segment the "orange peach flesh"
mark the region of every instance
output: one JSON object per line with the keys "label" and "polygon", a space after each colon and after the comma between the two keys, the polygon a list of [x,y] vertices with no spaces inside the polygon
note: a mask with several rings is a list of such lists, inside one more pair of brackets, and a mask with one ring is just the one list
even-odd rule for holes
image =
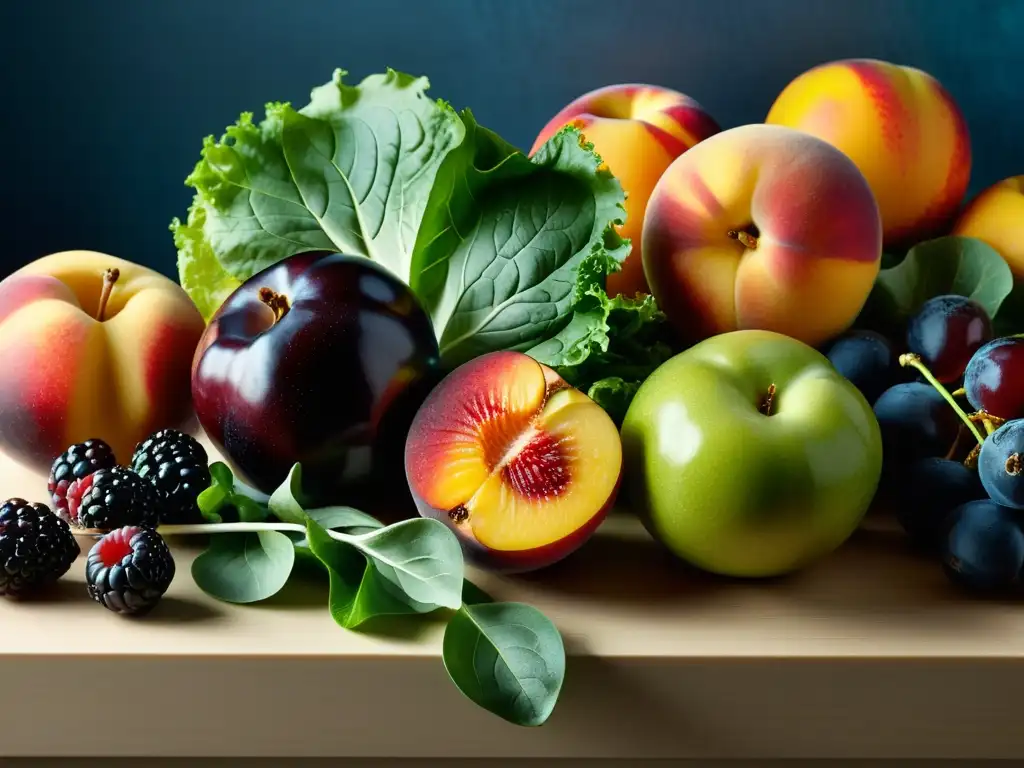
{"label": "orange peach flesh", "polygon": [[489,549],[500,551],[532,550],[560,540],[583,528],[593,517],[604,510],[617,485],[621,462],[621,445],[616,427],[606,413],[582,393],[569,387],[556,374],[525,355],[506,353],[487,362],[488,389],[482,389],[474,371],[467,372],[466,388],[459,383],[446,404],[438,406],[444,410],[421,434],[432,433],[431,445],[421,445],[422,454],[412,475],[415,492],[434,509],[446,511],[449,521],[468,538]]}

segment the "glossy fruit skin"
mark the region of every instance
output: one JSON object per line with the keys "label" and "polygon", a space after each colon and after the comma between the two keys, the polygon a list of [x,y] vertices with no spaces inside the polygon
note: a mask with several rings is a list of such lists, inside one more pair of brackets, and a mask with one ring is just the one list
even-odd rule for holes
{"label": "glossy fruit skin", "polygon": [[1024,532],[1021,527],[1021,513],[990,500],[975,500],[956,508],[951,515],[943,560],[944,572],[952,582],[969,589],[981,591],[1000,591],[1019,586],[1021,570],[1024,565]]}
{"label": "glossy fruit skin", "polygon": [[[430,320],[406,285],[366,257],[309,251],[286,259],[253,276],[234,292],[211,319],[193,362],[192,391],[199,422],[242,480],[263,493],[271,493],[284,481],[295,462],[301,463],[303,492],[313,504],[340,503],[376,484],[383,489],[402,486],[404,436],[417,407],[439,377],[439,351]],[[286,297],[291,308],[278,320],[258,295],[263,287]]]}
{"label": "glossy fruit skin", "polygon": [[1024,338],[1012,337],[1003,337],[992,340],[976,351],[967,366],[964,377],[964,386],[967,398],[973,408],[1003,419],[1014,419],[1024,417]]}
{"label": "glossy fruit skin", "polygon": [[874,403],[883,392],[898,381],[899,370],[896,356],[889,341],[882,334],[865,330],[856,330],[846,333],[837,339],[827,348],[826,355],[838,372],[854,384],[870,403]]}
{"label": "glossy fruit skin", "polygon": [[993,334],[992,322],[984,308],[976,302],[962,296],[946,295],[929,299],[908,322],[907,337],[907,346],[910,352],[917,354],[940,382],[949,383],[956,381],[963,375],[968,363],[977,350],[991,339]]}
{"label": "glossy fruit skin", "polygon": [[1024,419],[1015,419],[1004,424],[984,440],[978,459],[978,470],[981,481],[986,491],[994,501],[1004,506],[1020,509],[1024,509]]}
{"label": "glossy fruit skin", "polygon": [[[754,330],[726,333],[701,342],[664,363],[640,387],[621,426],[625,466],[623,486],[631,505],[653,536],[677,556],[702,569],[727,576],[768,577],[798,570],[839,547],[855,531],[875,494],[882,465],[881,436],[870,406],[855,386],[836,372],[824,355],[805,344],[780,334]],[[766,416],[757,409],[771,384],[777,386],[772,415]]]}
{"label": "glossy fruit skin", "polygon": [[985,498],[986,494],[976,470],[970,469],[960,462],[937,457],[914,460],[896,479],[891,490],[890,498],[896,518],[912,541],[926,551],[940,551],[947,530],[949,514],[956,508],[968,502]]}
{"label": "glossy fruit skin", "polygon": [[961,423],[955,411],[930,384],[919,382],[906,382],[895,385],[884,392],[875,403],[873,409],[881,431],[887,474],[898,472],[916,460],[945,455],[955,440]]}

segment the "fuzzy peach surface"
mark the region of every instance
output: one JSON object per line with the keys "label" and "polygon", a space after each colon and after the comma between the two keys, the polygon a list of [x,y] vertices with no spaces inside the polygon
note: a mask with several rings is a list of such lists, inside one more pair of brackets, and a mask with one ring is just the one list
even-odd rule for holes
{"label": "fuzzy peach surface", "polygon": [[[97,437],[111,445],[119,462],[128,462],[137,443],[159,428],[184,426],[191,418],[190,373],[192,355],[205,326],[199,312],[177,284],[157,272],[119,258],[86,250],[53,254],[34,261],[0,282],[0,360],[5,361],[0,377],[0,445],[9,455],[40,471],[48,471],[52,460],[72,444]],[[116,268],[121,273],[111,292],[103,323],[95,320],[105,269]]]}
{"label": "fuzzy peach surface", "polygon": [[864,177],[846,156],[825,142],[790,128],[757,124],[730,129],[708,139],[678,158],[663,175],[650,199],[643,234],[644,269],[655,299],[684,339],[693,342],[734,329],[774,330],[815,346],[848,328],[862,308],[880,268],[882,236],[878,207]]}
{"label": "fuzzy peach surface", "polygon": [[974,237],[984,241],[1003,256],[1017,279],[1024,279],[1024,174],[1005,179],[985,189],[967,205],[954,227],[953,234],[961,236]]}
{"label": "fuzzy peach surface", "polygon": [[886,247],[908,245],[939,233],[950,225],[967,191],[972,159],[968,128],[962,113],[947,90],[932,76],[918,69],[870,59],[853,59],[822,64],[797,77],[780,93],[768,114],[765,122],[799,129],[833,144],[850,157],[866,177],[880,206]]}
{"label": "fuzzy peach surface", "polygon": [[673,160],[691,147],[720,130],[719,126],[696,100],[673,90],[652,85],[626,84],[607,86],[587,93],[574,100],[551,119],[540,132],[531,150],[532,155],[560,129],[568,124],[576,125],[622,185],[626,195],[626,220],[620,229],[621,236],[632,240],[632,250],[619,271],[608,276],[607,287],[609,295],[625,294],[631,296],[648,290],[643,274],[640,238],[647,201],[659,178]]}

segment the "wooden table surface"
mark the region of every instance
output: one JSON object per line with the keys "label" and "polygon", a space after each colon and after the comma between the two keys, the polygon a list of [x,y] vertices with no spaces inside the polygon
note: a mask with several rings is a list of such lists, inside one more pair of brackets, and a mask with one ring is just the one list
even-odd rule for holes
{"label": "wooden table surface", "polygon": [[[829,757],[1021,757],[1024,751],[1018,704],[1024,685],[1024,603],[968,598],[947,584],[939,565],[912,554],[888,520],[872,518],[840,551],[798,576],[769,582],[733,582],[697,575],[671,561],[627,514],[614,515],[585,547],[564,563],[533,575],[513,577],[472,574],[497,599],[526,601],[543,610],[563,632],[569,657],[562,698],[547,725],[531,730],[510,725],[469,703],[447,678],[440,656],[442,621],[402,621],[380,624],[373,635],[337,627],[326,609],[326,587],[298,582],[268,602],[245,607],[222,604],[199,592],[188,573],[197,542],[173,541],[179,573],[158,609],[143,619],[120,618],[87,599],[83,558],[44,600],[0,603],[0,670],[5,706],[0,722],[0,756],[515,757],[703,757],[766,758]],[[0,494],[45,501],[45,479],[0,456]]]}

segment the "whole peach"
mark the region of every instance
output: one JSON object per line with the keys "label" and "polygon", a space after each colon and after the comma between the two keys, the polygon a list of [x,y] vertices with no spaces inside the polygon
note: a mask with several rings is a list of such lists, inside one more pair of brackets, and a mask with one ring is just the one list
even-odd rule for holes
{"label": "whole peach", "polygon": [[907,246],[947,230],[967,191],[972,161],[968,128],[963,115],[949,93],[935,78],[919,69],[871,59],[851,59],[822,64],[802,74],[785,87],[771,107],[765,122],[799,129],[831,143],[850,157],[867,179],[880,207],[886,248]]}
{"label": "whole peach", "polygon": [[47,472],[54,458],[72,444],[96,437],[108,442],[120,464],[129,462],[136,444],[160,428],[189,426],[193,415],[189,382],[192,357],[204,328],[202,317],[182,289],[167,277],[145,267],[109,255],[87,251],[68,251],[40,258],[0,281],[0,434],[0,447],[8,456],[39,472]]}
{"label": "whole peach", "polygon": [[628,296],[649,292],[643,273],[640,241],[646,205],[655,184],[672,161],[697,143],[718,132],[720,128],[703,107],[690,97],[667,88],[638,84],[624,84],[602,87],[576,98],[547,123],[531,148],[531,155],[568,123],[576,125],[622,185],[626,195],[626,219],[619,233],[632,241],[632,250],[619,271],[608,276],[607,291],[612,296],[623,294]]}
{"label": "whole peach", "polygon": [[966,206],[952,230],[955,235],[977,238],[985,242],[1002,255],[1018,280],[1024,279],[1024,175],[1005,179],[985,189]]}
{"label": "whole peach", "polygon": [[727,331],[750,329],[776,331],[814,346],[848,329],[864,305],[880,268],[882,237],[879,210],[867,182],[849,158],[828,143],[794,129],[756,123],[727,130],[702,142],[674,161],[658,183],[649,202],[643,232],[643,266],[654,297],[683,339],[693,342]]}

